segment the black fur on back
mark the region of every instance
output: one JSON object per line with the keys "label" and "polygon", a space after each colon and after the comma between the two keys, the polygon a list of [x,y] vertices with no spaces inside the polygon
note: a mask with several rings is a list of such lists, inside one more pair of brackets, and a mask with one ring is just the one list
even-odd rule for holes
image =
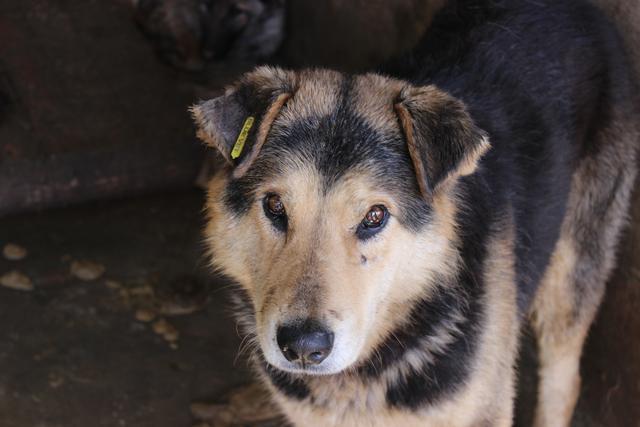
{"label": "black fur on back", "polygon": [[465,102],[476,124],[488,133],[492,148],[481,162],[482,166],[474,179],[486,179],[491,190],[483,196],[492,203],[494,212],[499,212],[507,201],[513,205],[517,237],[517,268],[520,311],[525,312],[530,303],[558,236],[568,194],[571,175],[578,160],[599,150],[593,141],[595,131],[607,125],[606,104],[630,101],[618,99],[625,83],[621,42],[600,11],[586,2],[578,0],[452,0],[437,16],[431,28],[414,52],[381,67],[380,72],[418,84],[433,84]]}

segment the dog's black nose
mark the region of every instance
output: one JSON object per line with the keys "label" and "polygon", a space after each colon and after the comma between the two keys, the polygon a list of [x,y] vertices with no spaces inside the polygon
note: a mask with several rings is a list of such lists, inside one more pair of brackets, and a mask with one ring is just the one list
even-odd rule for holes
{"label": "dog's black nose", "polygon": [[317,321],[307,320],[306,321],[279,327],[277,331],[277,342],[282,352],[286,359],[292,362],[301,364],[303,368],[309,365],[316,365],[321,363],[330,354],[333,344],[334,334],[323,327]]}

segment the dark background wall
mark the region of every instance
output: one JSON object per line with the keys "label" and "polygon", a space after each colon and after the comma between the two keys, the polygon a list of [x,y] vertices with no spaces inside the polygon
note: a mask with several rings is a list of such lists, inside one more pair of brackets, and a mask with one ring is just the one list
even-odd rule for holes
{"label": "dark background wall", "polygon": [[[130,7],[125,3],[103,0],[73,1],[20,0],[14,1],[0,1],[0,215],[83,201],[191,186],[198,169],[203,150],[194,137],[187,106],[195,100],[200,86],[189,77],[161,64],[133,22]],[[210,87],[216,90],[236,71],[232,68],[221,67],[212,73]]]}

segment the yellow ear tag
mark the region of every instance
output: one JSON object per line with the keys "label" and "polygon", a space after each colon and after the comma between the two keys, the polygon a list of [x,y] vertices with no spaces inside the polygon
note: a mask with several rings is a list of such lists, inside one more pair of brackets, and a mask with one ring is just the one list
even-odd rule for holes
{"label": "yellow ear tag", "polygon": [[250,130],[253,125],[254,121],[254,116],[249,116],[245,121],[238,136],[231,152],[231,158],[235,160],[235,159],[239,158],[241,154],[248,136]]}

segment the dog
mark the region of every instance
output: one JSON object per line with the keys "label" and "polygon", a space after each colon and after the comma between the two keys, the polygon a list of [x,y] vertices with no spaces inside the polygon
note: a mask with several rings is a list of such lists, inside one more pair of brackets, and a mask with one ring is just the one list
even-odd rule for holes
{"label": "dog", "polygon": [[580,388],[579,363],[583,344],[604,293],[606,280],[614,265],[616,245],[625,222],[635,175],[639,106],[618,36],[598,10],[582,1],[471,0],[449,2],[437,15],[421,43],[409,54],[386,63],[374,72],[352,75],[324,69],[294,71],[262,66],[240,78],[224,95],[191,107],[200,138],[219,151],[227,163],[209,183],[205,237],[213,266],[236,282],[237,317],[253,347],[253,364],[289,422],[301,426],[511,426],[519,336],[525,322],[531,323],[539,348],[539,382],[535,426],[568,426]]}

